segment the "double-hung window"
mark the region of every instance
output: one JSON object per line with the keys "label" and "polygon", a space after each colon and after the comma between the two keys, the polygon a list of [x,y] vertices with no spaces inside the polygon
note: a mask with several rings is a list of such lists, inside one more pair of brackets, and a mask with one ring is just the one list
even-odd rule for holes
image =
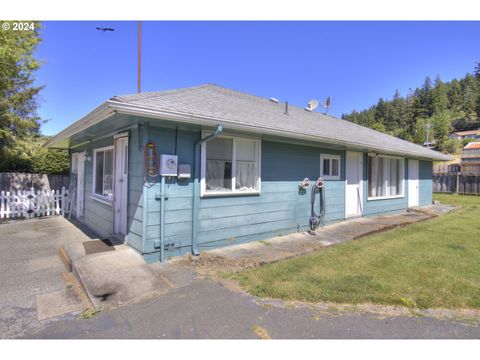
{"label": "double-hung window", "polygon": [[340,180],[340,156],[338,155],[321,154],[320,159],[320,169],[321,177],[326,180]]}
{"label": "double-hung window", "polygon": [[112,201],[113,195],[113,147],[106,147],[102,148],[94,149],[93,167],[93,196],[108,201]]}
{"label": "double-hung window", "polygon": [[404,178],[404,160],[401,158],[377,155],[368,155],[368,195],[369,199],[384,198],[401,197],[403,196]]}
{"label": "double-hung window", "polygon": [[207,142],[202,145],[202,181],[201,192],[202,196],[215,195],[230,195],[259,193],[260,189],[260,140],[256,139],[222,136]]}

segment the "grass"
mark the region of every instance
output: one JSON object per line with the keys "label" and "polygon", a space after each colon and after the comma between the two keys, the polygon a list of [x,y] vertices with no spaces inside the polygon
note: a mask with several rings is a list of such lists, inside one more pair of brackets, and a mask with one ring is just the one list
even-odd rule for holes
{"label": "grass", "polygon": [[325,249],[313,254],[283,261],[233,275],[246,290],[257,296],[314,302],[330,302],[355,304],[368,303],[403,306],[413,308],[480,308],[480,197],[441,194],[433,197],[443,203],[460,205],[461,208],[441,217]]}

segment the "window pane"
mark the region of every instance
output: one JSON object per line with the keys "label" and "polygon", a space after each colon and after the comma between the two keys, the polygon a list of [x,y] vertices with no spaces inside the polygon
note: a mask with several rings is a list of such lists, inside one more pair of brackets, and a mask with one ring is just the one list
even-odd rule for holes
{"label": "window pane", "polygon": [[389,159],[390,161],[390,171],[388,181],[387,181],[389,185],[389,195],[393,196],[400,195],[400,160],[398,159]]}
{"label": "window pane", "polygon": [[385,196],[385,191],[386,187],[384,185],[384,158],[379,157],[369,156],[368,159],[368,178],[369,190],[368,197],[374,197]]}
{"label": "window pane", "polygon": [[104,152],[100,151],[101,152],[96,152],[95,165],[95,193],[99,195],[103,195],[103,172],[104,156]]}
{"label": "window pane", "polygon": [[330,159],[323,159],[323,175],[330,175]]}
{"label": "window pane", "polygon": [[105,157],[104,160],[104,166],[103,187],[103,196],[107,197],[112,198],[113,194],[113,150],[108,150],[104,152]]}
{"label": "window pane", "polygon": [[339,160],[337,159],[332,159],[332,171],[331,175],[334,176],[338,176],[339,174]]}
{"label": "window pane", "polygon": [[236,180],[235,189],[242,191],[250,191],[257,190],[258,176],[258,167],[256,159],[256,150],[257,142],[250,140],[236,139]]}
{"label": "window pane", "polygon": [[206,144],[206,189],[214,191],[231,191],[232,182],[232,156],[233,140],[217,138],[217,139],[212,140]]}

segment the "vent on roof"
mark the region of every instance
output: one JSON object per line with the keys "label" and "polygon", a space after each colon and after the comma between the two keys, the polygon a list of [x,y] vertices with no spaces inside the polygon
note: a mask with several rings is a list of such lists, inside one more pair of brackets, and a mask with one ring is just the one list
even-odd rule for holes
{"label": "vent on roof", "polygon": [[277,98],[271,97],[269,100],[274,103],[279,103],[279,100]]}

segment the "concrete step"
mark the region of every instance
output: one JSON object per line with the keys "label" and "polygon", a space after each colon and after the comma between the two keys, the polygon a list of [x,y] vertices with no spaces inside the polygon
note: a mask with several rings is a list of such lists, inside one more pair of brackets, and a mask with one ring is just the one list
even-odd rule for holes
{"label": "concrete step", "polygon": [[83,243],[79,243],[60,247],[59,255],[66,267],[76,278],[96,310],[114,308],[125,304],[134,302],[167,292],[171,288],[171,284],[147,265],[141,256],[127,245],[116,245],[114,251],[107,251],[86,255]]}

